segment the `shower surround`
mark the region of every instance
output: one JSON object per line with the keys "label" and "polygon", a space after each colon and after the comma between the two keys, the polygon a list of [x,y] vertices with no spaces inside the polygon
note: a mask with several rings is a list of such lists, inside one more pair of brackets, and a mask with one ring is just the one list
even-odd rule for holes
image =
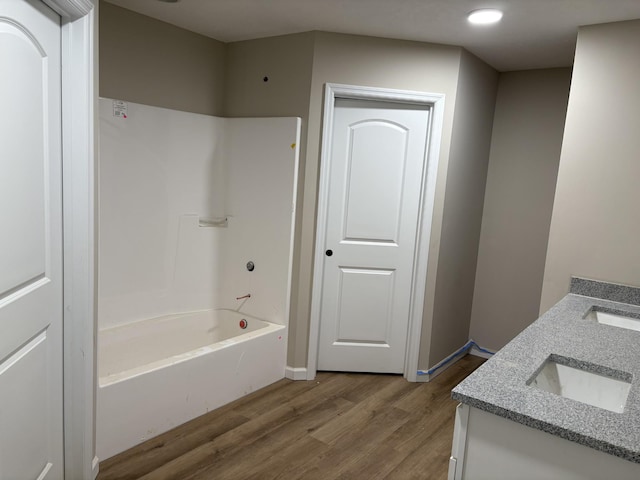
{"label": "shower surround", "polygon": [[[284,377],[291,274],[300,119],[294,118],[229,119],[100,99],[99,228],[98,339],[97,451],[101,460]],[[222,339],[210,333],[220,329],[237,332]],[[244,319],[252,329],[259,321],[262,328],[246,331],[237,326]],[[176,343],[166,346],[167,329],[173,329]]]}

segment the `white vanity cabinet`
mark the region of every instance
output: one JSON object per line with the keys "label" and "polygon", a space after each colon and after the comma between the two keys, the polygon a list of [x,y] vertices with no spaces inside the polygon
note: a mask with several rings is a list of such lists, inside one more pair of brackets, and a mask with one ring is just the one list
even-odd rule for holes
{"label": "white vanity cabinet", "polygon": [[527,426],[464,404],[459,404],[456,412],[452,453],[450,460],[448,480],[527,480],[560,480],[600,480],[606,479],[625,480],[640,480],[640,464],[629,461]]}

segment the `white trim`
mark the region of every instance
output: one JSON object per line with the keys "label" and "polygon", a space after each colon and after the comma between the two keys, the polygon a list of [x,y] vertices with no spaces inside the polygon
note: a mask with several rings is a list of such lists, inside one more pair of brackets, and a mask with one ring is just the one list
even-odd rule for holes
{"label": "white trim", "polygon": [[417,382],[422,382],[427,383],[429,382],[452,366],[469,353],[469,348],[457,352],[457,356],[454,351],[453,357],[451,356],[447,357],[427,371],[433,370],[433,373],[427,373],[424,371],[420,371],[421,375],[416,372]]}
{"label": "white trim", "polygon": [[296,367],[286,366],[285,371],[285,378],[296,381],[303,380],[307,380],[307,368],[303,367]]}
{"label": "white trim", "polygon": [[444,109],[444,95],[401,90],[334,84],[329,83],[325,85],[324,113],[322,135],[320,175],[318,193],[318,207],[310,322],[307,370],[307,379],[312,380],[316,376],[320,320],[320,308],[322,293],[322,285],[327,214],[327,200],[329,193],[329,154],[331,145],[335,102],[336,98],[373,100],[429,106],[431,110],[429,132],[427,141],[426,164],[421,195],[420,218],[414,263],[409,325],[405,360],[404,375],[408,381],[417,381],[417,370],[428,259],[428,255],[435,191]]}
{"label": "white trim", "polygon": [[91,478],[95,479],[97,476],[99,472],[99,460],[97,456],[94,456],[94,457],[92,461],[92,476]]}
{"label": "white trim", "polygon": [[413,382],[417,381],[417,373],[423,317],[423,309],[426,286],[428,258],[433,214],[435,199],[436,184],[442,134],[444,114],[444,95],[428,95],[429,99],[433,104],[427,141],[426,166],[423,181],[421,196],[421,204],[419,214],[418,237],[416,243],[416,257],[414,261],[412,299],[405,365],[405,378],[409,381]]}
{"label": "white trim", "polygon": [[476,346],[472,347],[468,353],[472,355],[486,359],[489,359],[495,354],[493,353],[484,352],[475,347]]}
{"label": "white trim", "polygon": [[94,239],[94,64],[95,11],[92,0],[42,0],[62,16],[62,104],[63,222],[64,281],[63,287],[64,307],[63,315],[64,383],[64,433],[65,478],[95,478],[98,471],[98,460],[95,456],[95,417],[94,406],[95,390]]}
{"label": "white trim", "polygon": [[92,0],[42,0],[46,4],[61,16],[64,20],[71,21],[77,20],[89,14],[89,13],[93,8],[93,4]]}
{"label": "white trim", "polygon": [[416,375],[416,382],[419,383],[428,383],[439,374],[437,373],[433,374],[430,374]]}
{"label": "white trim", "polygon": [[294,157],[293,188],[291,202],[291,219],[290,224],[289,251],[287,275],[287,283],[285,304],[285,310],[283,319],[287,328],[287,340],[290,331],[291,293],[292,295],[293,273],[295,242],[296,211],[297,207],[297,195],[299,168],[299,163],[301,139],[302,121],[301,117],[296,117],[296,131]]}
{"label": "white trim", "polygon": [[468,423],[469,424],[470,406],[459,403],[456,408],[456,413],[454,421],[454,432],[448,474],[448,480],[461,480],[463,472],[466,448]]}

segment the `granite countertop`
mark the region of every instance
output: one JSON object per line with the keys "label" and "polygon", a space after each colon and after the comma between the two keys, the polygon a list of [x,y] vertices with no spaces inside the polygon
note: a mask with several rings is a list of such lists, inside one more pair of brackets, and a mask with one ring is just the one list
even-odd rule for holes
{"label": "granite countertop", "polygon": [[[575,278],[571,282],[571,292],[451,391],[452,398],[463,403],[517,422],[640,464],[640,332],[601,324],[585,317],[592,308],[599,310],[640,318],[640,288],[629,287]],[[551,355],[570,360],[571,365],[625,380],[632,380],[624,412],[618,413],[586,404],[526,385]]]}

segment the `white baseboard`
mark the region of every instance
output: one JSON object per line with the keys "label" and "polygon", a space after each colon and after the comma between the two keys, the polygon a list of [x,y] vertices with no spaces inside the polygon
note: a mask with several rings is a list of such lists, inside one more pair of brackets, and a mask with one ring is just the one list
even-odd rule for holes
{"label": "white baseboard", "polygon": [[457,357],[453,359],[448,363],[444,365],[433,373],[429,374],[417,375],[417,382],[425,383],[429,382],[442,373],[452,366],[467,354],[467,352],[461,352]]}
{"label": "white baseboard", "polygon": [[93,479],[95,480],[99,472],[99,460],[97,456],[96,455],[93,459],[92,464],[92,471]]}
{"label": "white baseboard", "polygon": [[474,340],[470,339],[466,344],[431,368],[428,371],[433,373],[424,373],[417,376],[417,382],[428,382],[437,376],[457,362],[461,358],[468,354],[487,359],[491,358],[493,356],[494,352],[478,346]]}
{"label": "white baseboard", "polygon": [[301,380],[307,380],[307,367],[294,367],[286,366],[285,371],[285,377],[292,380],[296,381]]}
{"label": "white baseboard", "polygon": [[432,377],[432,375],[428,374],[424,374],[422,375],[418,375],[416,378],[416,382],[419,383],[427,383],[431,381]]}
{"label": "white baseboard", "polygon": [[475,356],[487,359],[491,358],[493,355],[493,353],[490,353],[484,352],[475,347],[472,347],[468,353]]}

